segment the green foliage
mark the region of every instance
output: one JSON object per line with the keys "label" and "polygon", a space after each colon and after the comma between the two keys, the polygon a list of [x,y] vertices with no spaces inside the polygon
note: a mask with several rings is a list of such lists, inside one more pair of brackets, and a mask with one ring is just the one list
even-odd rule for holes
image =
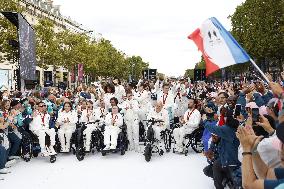
{"label": "green foliage", "polygon": [[259,61],[264,59],[273,60],[282,60],[283,62],[284,56],[284,14],[284,0],[246,0],[244,3],[237,7],[235,13],[231,16],[232,26],[232,34],[236,39],[248,52],[253,58]]}
{"label": "green foliage", "polygon": [[185,72],[184,77],[194,78],[194,69],[187,69]]}
{"label": "green foliage", "polygon": [[[70,70],[78,64],[83,64],[85,73],[95,78],[96,76],[113,77],[117,77],[127,79],[133,68],[133,73],[135,78],[138,79],[143,69],[148,68],[148,63],[145,63],[140,56],[127,57],[124,53],[116,49],[109,40],[103,39],[99,41],[92,40],[90,37],[83,33],[74,33],[67,30],[55,33],[55,28],[54,21],[44,19],[40,19],[37,25],[34,26],[36,34],[36,53],[38,65],[43,68],[47,68],[48,65],[52,65],[56,67],[62,66]],[[17,40],[17,30],[5,17],[0,17],[0,51],[1,49],[0,58],[0,62],[11,61],[13,56],[17,55],[17,52],[9,45],[8,40],[12,39]],[[18,1],[0,0],[0,8],[4,11],[10,11],[21,12],[25,10],[18,6]]]}
{"label": "green foliage", "polygon": [[[0,15],[0,51],[1,49],[0,58],[0,63],[6,62],[7,61],[11,62],[13,59],[13,57],[16,57],[18,52],[10,45],[9,44],[9,40],[17,40],[17,28],[1,14]],[[1,12],[6,12],[10,11],[15,12],[21,12],[24,10],[18,4],[18,0],[17,1],[11,0],[0,0],[0,8]]]}

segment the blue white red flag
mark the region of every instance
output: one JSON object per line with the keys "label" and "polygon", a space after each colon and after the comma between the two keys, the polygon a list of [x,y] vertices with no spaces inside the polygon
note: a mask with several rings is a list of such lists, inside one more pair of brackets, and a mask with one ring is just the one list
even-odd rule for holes
{"label": "blue white red flag", "polygon": [[202,53],[206,63],[206,76],[222,68],[232,65],[236,64],[243,63],[250,61],[250,57],[242,47],[238,43],[231,34],[231,33],[226,30],[218,20],[214,17],[208,19],[203,23],[201,27],[195,30],[192,34],[187,37],[194,41],[198,48]]}

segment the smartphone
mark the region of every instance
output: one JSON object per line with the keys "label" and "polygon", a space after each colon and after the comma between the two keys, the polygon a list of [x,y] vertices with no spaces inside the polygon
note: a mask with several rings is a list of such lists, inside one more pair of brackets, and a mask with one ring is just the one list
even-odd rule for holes
{"label": "smartphone", "polygon": [[236,104],[234,114],[235,119],[238,115],[239,117],[241,113],[241,104]]}
{"label": "smartphone", "polygon": [[252,121],[253,125],[256,125],[256,122],[259,122],[259,108],[252,108]]}

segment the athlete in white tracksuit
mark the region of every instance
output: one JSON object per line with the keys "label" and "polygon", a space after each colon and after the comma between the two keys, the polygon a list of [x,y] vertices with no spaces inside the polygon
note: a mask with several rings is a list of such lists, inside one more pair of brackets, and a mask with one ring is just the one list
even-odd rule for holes
{"label": "athlete in white tracksuit", "polygon": [[161,132],[165,130],[169,124],[169,118],[167,110],[163,108],[163,102],[157,102],[156,106],[150,111],[147,117],[147,120],[151,120],[152,119],[156,120],[160,120],[164,122],[154,124],[153,127],[153,129],[155,133],[155,138],[160,141],[159,143],[161,148],[162,146],[163,148],[164,144],[161,140]]}
{"label": "athlete in white tracksuit", "polygon": [[93,131],[97,129],[97,124],[95,124],[95,117],[93,107],[93,102],[88,100],[86,109],[82,111],[81,119],[80,121],[86,124],[86,127],[84,131],[83,130],[83,135],[85,135],[85,139],[84,143],[85,149],[86,151],[90,151],[91,135]]}
{"label": "athlete in white tracksuit", "polygon": [[72,105],[70,102],[66,102],[65,104],[64,102],[63,110],[58,113],[58,117],[57,122],[60,127],[58,131],[58,134],[61,145],[61,152],[69,152],[70,150],[70,142],[72,135],[76,128],[76,123],[78,119],[77,117],[77,113],[76,111],[72,111]]}
{"label": "athlete in white tracksuit", "polygon": [[139,111],[139,106],[137,101],[133,99],[133,95],[131,91],[126,93],[126,98],[128,98],[124,100],[121,105],[121,108],[123,108],[124,118],[125,122],[127,126],[127,134],[129,142],[129,149],[132,150],[139,151],[139,119],[138,115]]}
{"label": "athlete in white tracksuit", "polygon": [[121,114],[119,113],[118,112],[118,108],[117,106],[113,106],[112,108],[112,112],[107,114],[105,118],[105,123],[106,125],[104,135],[104,143],[106,147],[105,146],[104,150],[115,149],[116,149],[117,143],[118,134],[119,134],[121,130],[120,128],[123,124],[123,118]]}
{"label": "athlete in white tracksuit", "polygon": [[[56,135],[54,128],[50,129],[49,126],[50,115],[46,112],[46,105],[42,102],[41,101],[38,105],[38,110],[34,112],[33,116],[33,120],[30,124],[30,129],[37,137],[38,135],[39,142],[41,149],[41,154],[44,156],[53,155],[57,154],[56,153],[53,147],[54,147],[55,143],[55,133]],[[46,143],[46,139],[45,141],[46,134],[50,136],[50,144],[49,148],[47,148]]]}
{"label": "athlete in white tracksuit", "polygon": [[[163,108],[167,110],[168,112],[168,114],[169,120],[173,120],[174,116],[175,106],[174,101],[174,97],[171,91],[170,92],[170,88],[169,84],[165,83],[163,85],[163,92],[162,92],[157,95],[157,101],[163,103]],[[169,124],[168,123],[167,128],[169,128]]]}
{"label": "athlete in white tracksuit", "polygon": [[177,117],[182,117],[187,109],[187,102],[185,105],[184,97],[183,99],[181,88],[178,86],[180,85],[178,85],[174,99],[175,104],[175,108],[173,109],[175,109],[174,116]]}
{"label": "athlete in white tracksuit", "polygon": [[195,108],[196,105],[193,99],[190,99],[188,103],[188,109],[181,120],[182,126],[179,128],[174,129],[173,134],[176,143],[175,146],[176,151],[181,152],[183,152],[183,141],[186,134],[190,134],[197,128],[198,128],[201,118],[201,116],[200,112],[196,109]]}
{"label": "athlete in white tracksuit", "polygon": [[[88,109],[82,112],[82,121],[88,123],[87,126],[87,127],[83,132],[83,133],[85,136],[85,147],[86,151],[90,151],[90,147],[91,141],[92,132],[99,128],[103,123],[104,125],[104,118],[107,113],[107,110],[105,109],[105,105],[103,100],[100,100],[100,103],[98,108],[93,110],[91,105],[90,107],[89,105]],[[95,123],[96,121],[100,121],[96,123]]]}
{"label": "athlete in white tracksuit", "polygon": [[139,90],[137,94],[135,95],[134,99],[138,101],[140,110],[139,109],[138,117],[139,115],[139,119],[143,124],[146,129],[147,122],[146,121],[147,115],[151,107],[152,107],[151,102],[151,98],[149,88],[149,86],[145,85],[141,85],[138,90]]}

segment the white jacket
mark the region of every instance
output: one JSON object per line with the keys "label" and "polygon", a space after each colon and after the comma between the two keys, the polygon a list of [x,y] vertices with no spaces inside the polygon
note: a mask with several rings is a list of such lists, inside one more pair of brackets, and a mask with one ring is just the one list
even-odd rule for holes
{"label": "white jacket", "polygon": [[138,119],[139,107],[139,105],[137,101],[133,99],[132,100],[128,101],[130,100],[123,101],[120,106],[122,109],[122,111],[124,114],[125,119],[130,121],[136,119]]}
{"label": "white jacket", "polygon": [[78,122],[77,112],[75,111],[69,111],[68,113],[65,111],[59,111],[58,116],[57,122],[61,125],[62,125],[66,124],[63,122],[68,119],[69,119],[69,123],[67,124],[76,124],[77,120]]}
{"label": "white jacket", "polygon": [[113,97],[115,97],[113,93],[105,93],[103,98],[104,100],[105,105],[107,109],[111,108],[110,99]]}
{"label": "white jacket", "polygon": [[163,126],[165,130],[169,125],[169,120],[168,111],[164,109],[163,108],[160,112],[156,112],[155,108],[151,109],[147,117],[147,120],[153,119],[154,118],[156,120],[160,120],[165,121],[159,124],[162,125],[162,128]]}
{"label": "white jacket", "polygon": [[196,109],[195,108],[193,112],[191,111],[193,110],[188,109],[185,113],[183,118],[186,122],[182,125],[186,128],[190,128],[195,129],[193,128],[198,128],[201,118],[201,116],[200,112]]}
{"label": "white jacket", "polygon": [[108,113],[108,110],[105,108],[103,108],[103,109],[99,107],[94,110],[95,120],[100,120],[99,125],[101,125],[105,123],[105,118]]}
{"label": "white jacket", "polygon": [[[94,112],[95,111],[86,109],[82,111],[81,120],[81,122],[87,123],[90,122],[95,122],[95,117]],[[89,119],[87,115],[89,114]]]}
{"label": "white jacket", "polygon": [[[106,127],[107,126],[112,126],[119,127],[123,125],[123,118],[121,114],[120,113],[116,114],[108,113],[105,118]],[[116,120],[115,121],[114,126],[112,123],[112,119]]]}
{"label": "white jacket", "polygon": [[30,124],[30,130],[33,131],[49,129],[49,127],[50,115],[47,113],[40,113],[37,111],[35,118],[34,116],[32,122]]}
{"label": "white jacket", "polygon": [[166,109],[170,108],[170,107],[174,109],[175,105],[174,104],[174,97],[170,91],[168,94],[165,94],[162,92],[158,94],[157,97],[157,102],[163,102],[165,110]]}
{"label": "white jacket", "polygon": [[125,94],[125,90],[123,86],[122,85],[119,85],[115,86],[115,94],[114,94],[117,99],[118,99],[119,103],[122,102],[122,96],[126,95]]}
{"label": "white jacket", "polygon": [[146,108],[144,107],[148,107],[149,102],[150,104],[151,98],[149,92],[145,90],[144,90],[140,92],[138,92],[135,96],[135,100],[137,100],[138,101],[140,106]]}

